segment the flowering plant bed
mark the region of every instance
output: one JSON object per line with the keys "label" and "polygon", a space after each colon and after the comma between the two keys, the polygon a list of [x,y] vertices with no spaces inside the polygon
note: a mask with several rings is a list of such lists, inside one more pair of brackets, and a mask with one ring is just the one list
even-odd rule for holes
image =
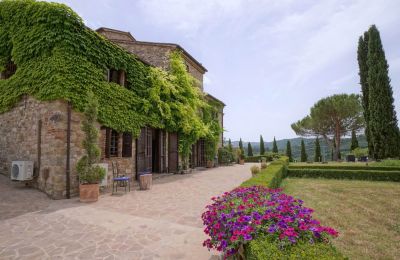
{"label": "flowering plant bed", "polygon": [[253,186],[249,187],[240,187],[235,189],[230,192],[225,192],[222,196],[211,198],[214,202],[206,207],[207,210],[202,214],[202,219],[205,226],[205,233],[211,237],[204,241],[203,245],[210,249],[214,249],[224,252],[226,257],[232,256],[238,253],[238,249],[260,236],[264,236],[278,245],[282,250],[299,242],[303,243],[306,242],[311,244],[324,242],[329,244],[329,238],[338,236],[338,232],[332,228],[321,226],[319,221],[312,218],[312,214],[313,210],[302,206],[303,201],[296,199],[281,192],[281,189],[269,189],[262,186]]}

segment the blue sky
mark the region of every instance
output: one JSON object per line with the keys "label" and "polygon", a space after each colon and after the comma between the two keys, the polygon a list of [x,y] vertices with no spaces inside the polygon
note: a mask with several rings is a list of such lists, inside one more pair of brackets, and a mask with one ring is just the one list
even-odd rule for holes
{"label": "blue sky", "polygon": [[205,79],[205,90],[226,103],[224,124],[227,131],[224,136],[233,140],[258,141],[260,133],[264,136],[264,140],[270,141],[275,135],[277,139],[296,137],[289,125],[307,115],[311,106],[320,98],[337,93],[360,93],[356,54],[358,38],[372,24],[376,24],[380,32],[389,66],[397,113],[400,116],[400,46],[400,1],[396,0],[346,0],[309,1],[285,0],[202,0],[139,0],[135,1],[121,0],[60,0],[78,13],[90,28],[107,27],[128,31],[138,40],[177,43],[181,45],[208,69]]}

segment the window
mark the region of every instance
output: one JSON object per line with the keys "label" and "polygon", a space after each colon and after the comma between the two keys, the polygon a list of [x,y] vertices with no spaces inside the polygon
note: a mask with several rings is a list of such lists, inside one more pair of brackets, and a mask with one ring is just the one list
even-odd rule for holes
{"label": "window", "polygon": [[119,136],[118,132],[109,128],[106,128],[106,136],[105,153],[105,157],[108,158],[113,157],[117,157],[118,155],[118,142]]}
{"label": "window", "polygon": [[108,69],[107,72],[106,78],[108,82],[113,82],[122,86],[127,86],[126,74],[124,70]]}
{"label": "window", "polygon": [[122,148],[122,157],[132,157],[132,135],[129,133],[123,133]]}
{"label": "window", "polygon": [[186,63],[185,62],[186,67],[186,71],[189,72],[190,70],[189,69],[189,65]]}
{"label": "window", "polygon": [[15,74],[17,68],[15,64],[11,61],[5,66],[5,70],[0,73],[0,79],[7,79],[11,77],[11,76]]}

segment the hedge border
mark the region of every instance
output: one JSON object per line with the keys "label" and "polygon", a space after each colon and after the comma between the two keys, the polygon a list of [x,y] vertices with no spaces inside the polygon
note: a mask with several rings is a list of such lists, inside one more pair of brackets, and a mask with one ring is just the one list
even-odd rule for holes
{"label": "hedge border", "polygon": [[359,180],[378,181],[387,181],[400,182],[400,171],[383,171],[361,170],[354,170],[332,169],[293,169],[292,167],[288,167],[287,177],[313,178],[341,179]]}
{"label": "hedge border", "polygon": [[400,167],[386,166],[363,165],[331,165],[317,164],[315,165],[311,164],[309,165],[289,165],[289,170],[299,169],[322,169],[331,170],[335,169],[348,170],[353,170],[384,171],[400,171]]}

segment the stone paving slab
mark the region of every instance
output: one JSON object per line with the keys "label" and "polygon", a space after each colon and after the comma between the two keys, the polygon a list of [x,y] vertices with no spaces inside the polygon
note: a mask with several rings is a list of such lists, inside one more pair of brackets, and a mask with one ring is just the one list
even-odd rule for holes
{"label": "stone paving slab", "polygon": [[150,191],[135,190],[119,196],[102,195],[98,202],[90,204],[80,203],[77,198],[57,201],[51,200],[43,193],[11,182],[4,176],[0,176],[0,259],[219,259],[217,252],[210,252],[201,245],[205,238],[201,218],[205,206],[210,203],[210,198],[232,189],[251,176],[250,171],[251,164],[215,168],[184,175],[173,175],[155,180]]}

